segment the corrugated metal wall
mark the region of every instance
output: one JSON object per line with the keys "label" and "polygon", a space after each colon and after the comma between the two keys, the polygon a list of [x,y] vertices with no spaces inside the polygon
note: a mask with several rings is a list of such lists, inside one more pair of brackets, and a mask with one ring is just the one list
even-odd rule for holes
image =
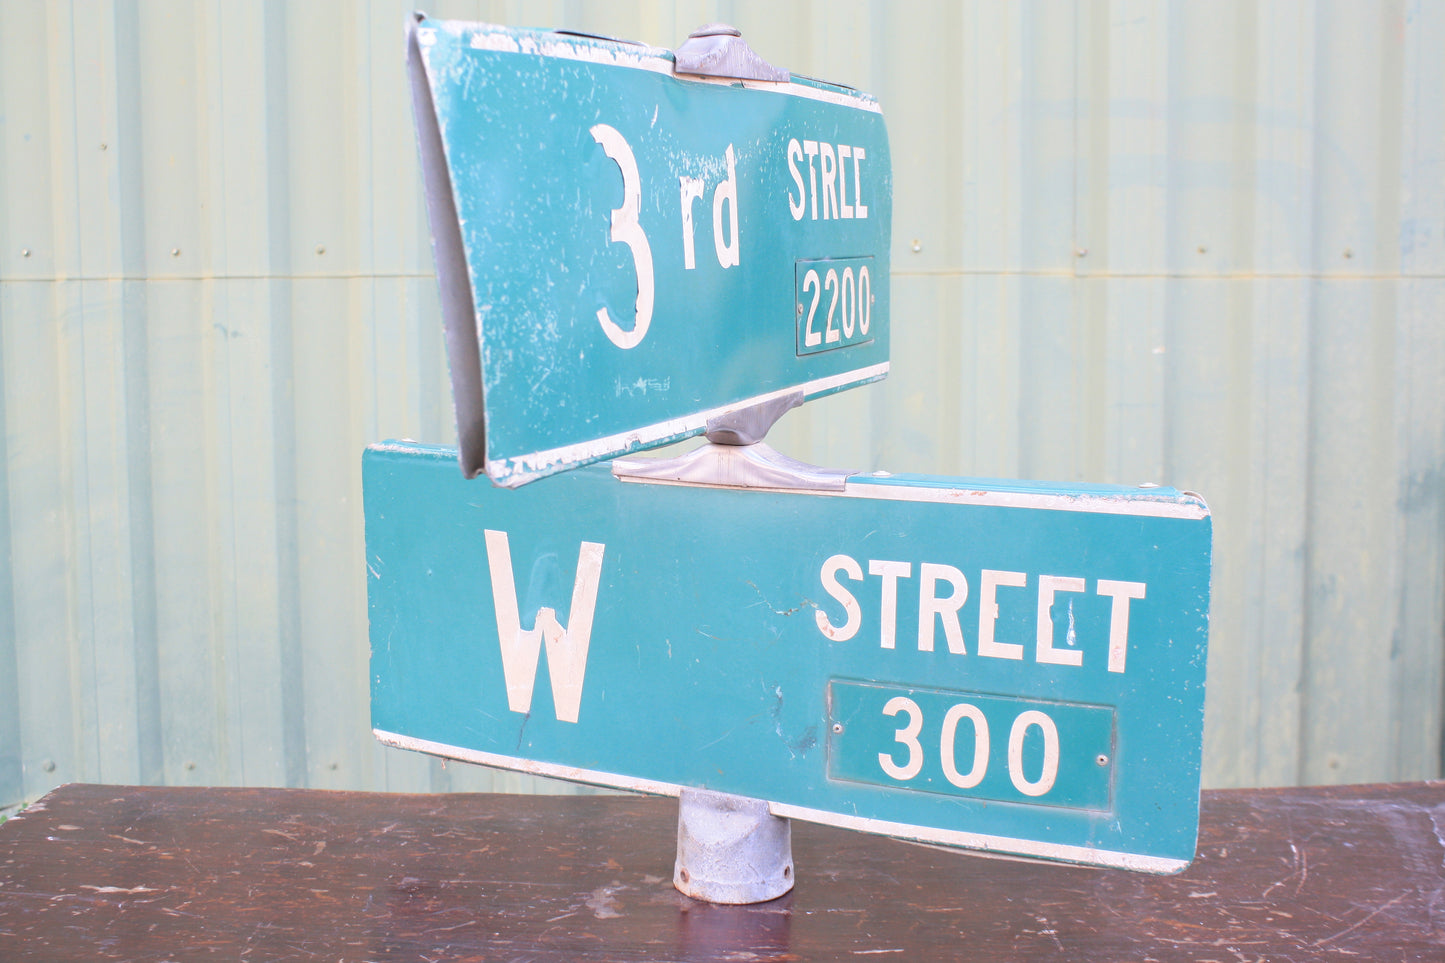
{"label": "corrugated metal wall", "polygon": [[[1168,483],[1205,493],[1216,515],[1216,566],[1204,774],[1209,785],[1411,779],[1440,774],[1445,654],[1445,57],[1445,4],[1302,3],[604,2],[434,4],[433,16],[584,28],[674,46],[703,21],[732,21],[771,62],[876,92],[890,124],[896,184],[893,376],[790,414],[769,440],[791,455],[834,466],[1052,479]],[[0,805],[68,780],[416,789],[534,787],[533,782],[377,749],[369,737],[359,457],[366,442],[390,436],[449,442],[454,436],[403,67],[404,3],[0,2]]]}

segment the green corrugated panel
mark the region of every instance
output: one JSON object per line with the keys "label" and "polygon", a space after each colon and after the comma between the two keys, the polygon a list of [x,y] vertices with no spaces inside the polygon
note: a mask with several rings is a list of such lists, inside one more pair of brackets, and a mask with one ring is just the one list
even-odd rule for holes
{"label": "green corrugated panel", "polygon": [[[1217,559],[1204,778],[1213,785],[1421,778],[1440,774],[1445,573],[1445,66],[1445,8],[1426,4],[1217,3],[607,3],[558,0],[428,6],[434,16],[573,27],[674,46],[703,21],[730,20],[771,62],[877,93],[890,126],[895,173],[893,375],[786,416],[769,441],[794,456],[833,466],[1070,480],[1167,483],[1205,493],[1215,514]],[[284,784],[366,788],[531,788],[523,777],[484,774],[374,747],[369,733],[359,463],[365,442],[391,436],[450,443],[454,434],[403,65],[404,4],[71,3],[13,0],[0,6],[0,506],[0,805],[68,780]]]}

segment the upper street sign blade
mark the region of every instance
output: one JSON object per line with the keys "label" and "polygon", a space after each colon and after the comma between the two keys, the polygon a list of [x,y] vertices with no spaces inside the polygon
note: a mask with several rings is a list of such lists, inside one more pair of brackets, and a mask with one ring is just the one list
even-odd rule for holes
{"label": "upper street sign blade", "polygon": [[671,794],[690,786],[767,800],[778,815],[958,846],[1158,872],[1181,870],[1193,857],[1197,831],[1210,570],[1211,518],[1200,498],[1170,489],[1043,485],[916,476],[852,477],[839,492],[790,492],[617,479],[600,465],[561,474],[511,492],[466,482],[452,466],[453,450],[389,444],[367,450],[364,473],[374,728],[383,742],[469,761],[625,789]]}
{"label": "upper street sign blade", "polygon": [[889,361],[889,246],[892,184],[888,140],[877,102],[865,93],[803,78],[764,81],[676,75],[672,51],[575,35],[423,20],[410,33],[410,71],[447,336],[463,468],[469,478],[484,469],[496,484],[512,487],[557,471],[696,434],[718,413],[799,391],[811,398],[883,378]]}

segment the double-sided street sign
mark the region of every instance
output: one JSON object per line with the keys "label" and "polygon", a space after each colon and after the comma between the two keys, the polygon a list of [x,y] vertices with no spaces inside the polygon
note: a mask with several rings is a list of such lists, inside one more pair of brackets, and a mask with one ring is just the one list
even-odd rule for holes
{"label": "double-sided street sign", "polygon": [[[420,20],[409,34],[410,68],[458,422],[460,451],[392,443],[369,448],[364,463],[373,727],[381,742],[463,760],[612,787],[675,795],[692,788],[766,801],[773,814],[950,845],[1156,872],[1178,871],[1193,859],[1197,826],[1210,577],[1210,514],[1199,497],[1177,491],[830,472],[771,457],[762,445],[714,446],[666,464],[591,463],[700,433],[746,444],[786,405],[882,378],[888,370],[891,177],[887,135],[875,100],[848,88],[792,76],[761,62],[727,27],[710,26],[674,52],[580,35]],[[484,470],[498,487],[466,482],[449,464],[458,456],[467,479]]]}
{"label": "double-sided street sign", "polygon": [[1180,870],[1193,859],[1197,826],[1212,523],[1201,499],[1169,488],[1068,487],[918,476],[853,476],[833,491],[780,491],[616,478],[603,466],[586,467],[510,491],[464,481],[452,466],[453,450],[391,444],[367,450],[364,472],[374,728],[382,742],[474,762],[614,787],[673,794],[689,786],[768,800],[774,814],[950,845],[1158,872]]}
{"label": "double-sided street sign", "polygon": [[411,74],[456,405],[463,471],[470,477],[483,470],[498,484],[511,487],[574,466],[694,435],[717,413],[797,392],[808,399],[876,380],[888,371],[891,166],[882,115],[874,98],[847,88],[802,78],[759,80],[684,73],[673,51],[577,35],[425,20],[411,30]]}

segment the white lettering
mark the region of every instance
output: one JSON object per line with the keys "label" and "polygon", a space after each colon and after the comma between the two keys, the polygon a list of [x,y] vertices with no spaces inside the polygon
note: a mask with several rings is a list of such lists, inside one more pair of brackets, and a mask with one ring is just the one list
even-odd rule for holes
{"label": "white lettering", "polygon": [[837,218],[837,198],[835,180],[837,163],[833,146],[826,142],[820,142],[819,147],[821,156],[820,163],[823,186],[823,220],[830,219],[830,207],[832,212],[831,217]]}
{"label": "white lettering", "polygon": [[[1084,580],[1080,578],[1040,575],[1039,580],[1036,662],[1043,664],[1078,666],[1082,663],[1082,650],[1056,649],[1053,644],[1054,632],[1051,610],[1056,592],[1083,592],[1085,588]],[[1070,613],[1069,640],[1073,640],[1072,607]]]}
{"label": "white lettering", "polygon": [[817,179],[813,161],[818,152],[818,141],[804,140],[802,145],[804,153],[807,157],[808,163],[811,204],[811,219],[817,220],[818,216]]}
{"label": "white lettering", "polygon": [[[990,744],[989,729],[982,711],[972,704],[963,703],[952,706],[945,715],[942,726],[940,746],[942,767],[947,780],[956,787],[966,789],[978,786],[986,775]],[[974,753],[972,767],[965,776],[957,771],[955,755],[955,739],[957,726],[960,718],[967,718],[971,721],[974,732]]]}
{"label": "white lettering", "polygon": [[870,560],[868,573],[882,577],[880,645],[883,649],[895,649],[896,637],[897,589],[897,579],[911,577],[911,563],[882,560]]}
{"label": "white lettering", "polygon": [[1130,605],[1130,599],[1144,599],[1147,586],[1143,583],[1099,579],[1096,585],[1096,595],[1112,597],[1107,669],[1111,672],[1124,673],[1126,664]]}
{"label": "white lettering", "polygon": [[986,570],[981,571],[979,594],[980,613],[979,618],[978,655],[1017,660],[1023,660],[1024,645],[1014,643],[1000,643],[995,641],[995,627],[998,616],[998,607],[996,601],[996,588],[1000,586],[1025,587],[1027,583],[1027,574],[1018,572]]}
{"label": "white lettering", "polygon": [[702,178],[680,176],[680,196],[685,269],[690,270],[695,269],[693,206],[693,202],[703,196],[705,184]]}
{"label": "white lettering", "polygon": [[854,173],[854,203],[853,208],[855,218],[866,219],[868,215],[868,208],[861,203],[861,178],[859,169],[861,162],[866,158],[866,150],[860,146],[854,146],[852,150]]}
{"label": "white lettering", "polygon": [[843,571],[850,580],[862,581],[863,574],[857,562],[847,555],[837,554],[824,561],[820,575],[824,590],[834,599],[842,605],[846,614],[846,620],[841,627],[835,627],[821,608],[815,611],[815,619],[824,636],[833,641],[847,641],[856,634],[861,623],[861,610],[856,597],[839,583],[837,575]]}
{"label": "white lettering", "polygon": [[839,216],[844,219],[850,219],[854,217],[854,209],[848,202],[846,184],[846,166],[843,161],[851,156],[852,149],[849,145],[838,144],[837,148]]}
{"label": "white lettering", "polygon": [[[1112,599],[1107,640],[1101,630],[1102,603],[1088,602],[1082,612],[1083,622],[1076,624],[1075,601],[1067,603],[1067,626],[1056,626],[1052,609],[1059,593],[1085,593],[1087,580],[1080,577],[1031,574],[1017,571],[984,569],[978,571],[978,657],[1024,661],[1028,646],[1021,641],[1000,641],[997,636],[1000,611],[998,596],[1000,588],[1025,588],[1037,577],[1033,659],[1037,664],[1082,667],[1086,649],[1097,652],[1095,665],[1106,666],[1110,673],[1125,673],[1129,647],[1131,602],[1146,598],[1146,583],[1100,579],[1095,582],[1095,596]],[[840,553],[827,558],[819,574],[825,591],[843,608],[845,622],[836,625],[822,609],[814,613],[820,631],[830,640],[847,641],[861,630],[865,607],[877,604],[880,648],[897,648],[899,604],[912,604],[913,595],[901,599],[900,581],[914,576],[914,562],[884,559],[856,559]],[[941,620],[949,653],[969,655],[961,623],[970,590],[968,577],[955,566],[930,562],[918,562],[917,639],[919,652],[935,652],[937,625]],[[844,586],[842,580],[863,581],[863,572],[881,579],[878,596]],[[804,289],[812,291],[815,311],[819,304],[817,274],[811,271]],[[807,333],[809,345],[826,341],[826,336],[814,329],[810,311]]]}
{"label": "white lettering", "polygon": [[[720,266],[726,268],[739,265],[738,209],[734,151],[731,143],[725,150],[727,177],[715,190],[713,201],[713,222],[715,249]],[[723,222],[722,207],[726,203],[729,209],[730,241],[725,244],[723,240]]]}
{"label": "white lettering", "polygon": [[[869,210],[862,200],[861,166],[868,154],[862,146],[799,139],[789,139],[786,152],[788,172],[792,182],[787,191],[789,210],[794,220],[802,220],[805,215],[818,221],[820,194],[822,205],[821,219],[867,219]],[[850,204],[848,163],[851,159],[852,170],[852,199]],[[806,158],[809,177],[804,181],[800,164]]]}
{"label": "white lettering", "polygon": [[920,772],[923,764],[923,752],[917,737],[923,724],[922,712],[917,703],[907,697],[897,696],[888,701],[883,708],[884,715],[895,716],[901,711],[908,713],[909,721],[905,727],[895,732],[895,741],[908,747],[908,761],[902,766],[897,765],[887,753],[878,753],[879,765],[888,776],[899,781],[911,779]]}
{"label": "white lettering", "polygon": [[805,211],[807,191],[797,164],[803,158],[803,152],[798,140],[794,138],[790,140],[787,151],[788,165],[790,173],[798,191],[798,200],[794,202],[791,189],[788,196],[789,208],[794,220],[801,220]]}
{"label": "white lettering", "polygon": [[821,284],[816,270],[810,268],[805,275],[802,290],[805,295],[811,286],[813,297],[807,315],[805,330],[805,347],[814,347],[822,342],[822,334],[814,329],[814,319],[821,295]]}
{"label": "white lettering", "polygon": [[607,337],[617,346],[624,349],[633,348],[642,341],[650,325],[654,304],[654,283],[653,264],[649,243],[639,221],[641,198],[640,176],[634,155],[622,134],[613,127],[599,123],[589,130],[606,155],[617,163],[623,178],[623,204],[611,212],[609,241],[627,243],[633,257],[638,289],[633,327],[625,332],[611,317],[606,307],[600,308],[595,314]]}
{"label": "white lettering", "polygon": [[[1032,797],[1040,796],[1048,792],[1053,786],[1057,776],[1059,757],[1059,746],[1057,728],[1049,716],[1039,710],[1026,710],[1016,717],[1011,729],[1008,748],[1008,771],[1013,785],[1019,792]],[[1043,760],[1039,778],[1033,782],[1023,775],[1022,757],[1023,743],[1030,726],[1038,726],[1043,737]]]}
{"label": "white lettering", "polygon": [[[920,565],[920,596],[918,630],[918,647],[920,651],[934,651],[934,615],[942,620],[949,651],[954,654],[966,654],[958,613],[968,596],[968,583],[962,572],[952,566],[925,562]],[[949,581],[953,590],[947,598],[936,598],[937,581]]]}
{"label": "white lettering", "polygon": [[578,722],[588,652],[605,546],[599,543],[581,542],[567,627],[560,624],[553,609],[544,606],[538,610],[533,629],[521,628],[507,532],[485,530],[485,541],[509,708],[515,712],[530,712],[541,643],[545,640],[555,711],[558,721]]}

